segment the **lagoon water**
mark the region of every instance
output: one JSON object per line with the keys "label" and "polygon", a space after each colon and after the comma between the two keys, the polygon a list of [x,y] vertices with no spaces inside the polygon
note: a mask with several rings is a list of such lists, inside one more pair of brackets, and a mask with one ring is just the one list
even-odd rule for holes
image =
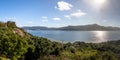
{"label": "lagoon water", "polygon": [[53,40],[67,42],[81,41],[82,42],[91,42],[96,43],[108,41],[113,40],[120,40],[120,31],[68,31],[54,30],[28,30],[26,31],[32,34],[32,35],[37,36],[43,37]]}

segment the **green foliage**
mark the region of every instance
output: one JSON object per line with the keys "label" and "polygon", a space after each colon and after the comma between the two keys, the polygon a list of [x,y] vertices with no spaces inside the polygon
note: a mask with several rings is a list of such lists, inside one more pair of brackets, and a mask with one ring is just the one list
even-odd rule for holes
{"label": "green foliage", "polygon": [[13,60],[17,60],[19,58],[24,58],[24,55],[27,51],[27,49],[33,47],[31,48],[35,47],[31,45],[33,44],[31,44],[27,41],[31,41],[30,40],[24,37],[22,37],[17,34],[13,33],[13,29],[12,31],[9,27],[7,28],[0,28],[0,57],[4,58],[3,57],[9,58]]}
{"label": "green foliage", "polygon": [[[113,41],[101,43],[89,43],[79,42],[69,43],[71,42],[66,43],[62,43],[48,40],[48,39],[41,37],[32,36],[31,34],[25,32],[23,29],[17,28],[14,22],[8,21],[9,22],[5,23],[0,22],[0,60],[4,60],[8,59],[15,60],[120,60],[120,40],[116,41]],[[21,32],[23,36],[20,36],[20,33],[18,33],[18,31]],[[15,28],[17,32],[15,34],[14,32]]]}
{"label": "green foliage", "polygon": [[15,28],[16,26],[15,22],[11,21],[9,21],[5,24],[7,24],[7,27],[11,28]]}
{"label": "green foliage", "polygon": [[0,22],[0,27],[6,27],[6,23],[2,22]]}

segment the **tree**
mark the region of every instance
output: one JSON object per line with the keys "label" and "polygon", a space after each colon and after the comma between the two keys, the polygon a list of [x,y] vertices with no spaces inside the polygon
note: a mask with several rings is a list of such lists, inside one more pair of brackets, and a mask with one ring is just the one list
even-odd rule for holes
{"label": "tree", "polygon": [[9,22],[8,20],[7,25],[9,28],[13,28],[17,27],[15,23],[16,22],[10,21]]}
{"label": "tree", "polygon": [[4,57],[9,58],[13,60],[17,60],[19,58],[23,58],[23,56],[27,51],[27,50],[29,47],[29,45],[26,38],[22,37],[19,36],[19,35],[12,33],[13,32],[8,30],[7,32],[2,34],[0,32],[0,55],[2,56],[6,56]]}

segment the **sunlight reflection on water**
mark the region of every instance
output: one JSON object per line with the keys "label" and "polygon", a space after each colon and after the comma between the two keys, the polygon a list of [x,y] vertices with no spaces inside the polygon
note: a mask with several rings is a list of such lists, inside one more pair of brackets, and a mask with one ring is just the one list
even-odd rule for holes
{"label": "sunlight reflection on water", "polygon": [[108,41],[107,38],[107,31],[92,31],[92,32],[94,35],[94,42],[96,43]]}
{"label": "sunlight reflection on water", "polygon": [[28,32],[35,36],[38,36],[47,38],[51,40],[57,41],[72,42],[78,41],[82,42],[91,43],[97,43],[109,41],[119,40],[120,38],[120,31],[66,31],[52,30],[53,31],[49,30],[27,30],[27,32]]}

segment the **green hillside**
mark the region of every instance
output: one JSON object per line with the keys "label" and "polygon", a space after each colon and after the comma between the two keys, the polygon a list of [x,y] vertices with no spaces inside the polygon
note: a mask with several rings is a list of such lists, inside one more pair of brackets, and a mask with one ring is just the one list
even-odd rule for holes
{"label": "green hillside", "polygon": [[79,42],[69,43],[71,42],[66,43],[62,43],[49,40],[46,38],[41,37],[33,36],[30,34],[26,32],[22,29],[16,26],[15,22],[9,21],[7,22],[0,22],[0,60],[8,60],[6,59],[15,60],[120,60],[120,40],[116,41],[113,41],[101,43],[88,43],[80,42],[78,41]]}

